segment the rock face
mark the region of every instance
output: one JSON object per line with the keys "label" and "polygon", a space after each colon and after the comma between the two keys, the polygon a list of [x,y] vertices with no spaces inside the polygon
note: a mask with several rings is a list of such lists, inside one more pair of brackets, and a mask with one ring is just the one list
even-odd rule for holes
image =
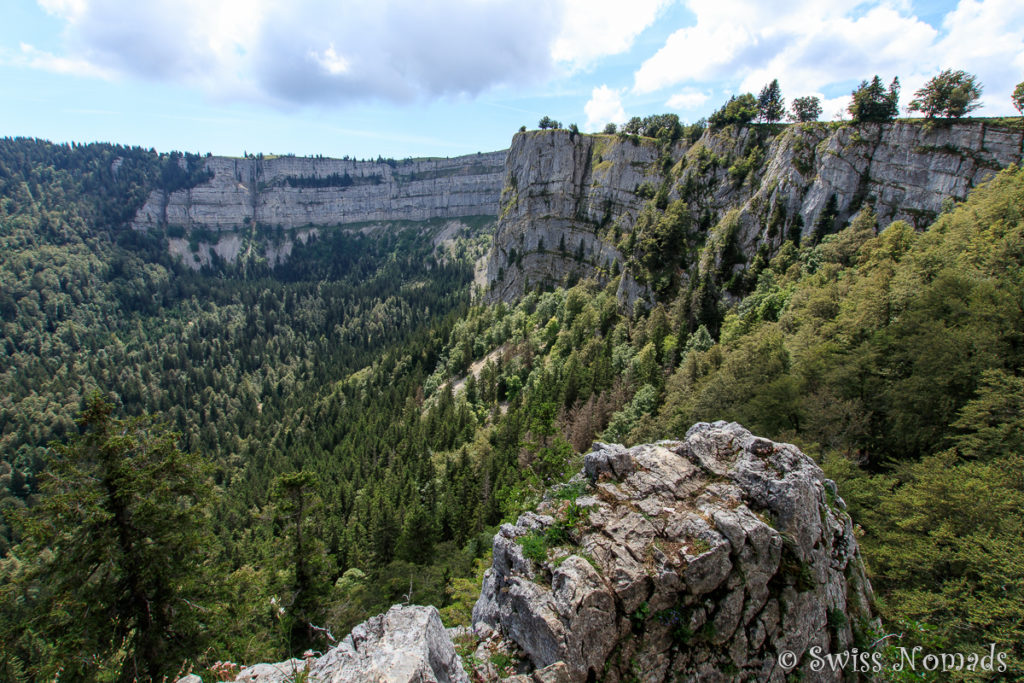
{"label": "rock face", "polygon": [[468,678],[456,653],[451,639],[446,632],[436,608],[428,607],[395,605],[385,614],[376,616],[355,627],[339,646],[326,654],[311,667],[309,680],[321,683],[356,683],[374,681],[393,683],[469,683]]}
{"label": "rock face", "polygon": [[279,157],[269,159],[209,157],[204,167],[213,173],[212,179],[193,188],[169,193],[153,191],[131,225],[138,230],[170,225],[211,231],[236,230],[251,224],[284,229],[314,226],[335,226],[360,222],[405,220],[420,221],[429,219],[496,215],[506,152],[502,151],[445,159],[428,159],[393,162],[369,162],[313,158]]}
{"label": "rock face", "polygon": [[[710,236],[733,210],[719,253],[731,239],[748,263],[762,244],[773,250],[787,238],[838,229],[864,206],[872,206],[882,227],[899,218],[922,228],[941,211],[945,199],[964,200],[968,190],[1002,168],[1022,160],[1023,132],[979,120],[925,126],[921,121],[852,125],[817,123],[778,127],[750,126],[708,130],[692,144],[682,141],[662,148],[652,139],[599,135],[577,136],[565,131],[541,131],[516,134],[508,154],[496,237],[479,279],[490,301],[513,301],[532,287],[587,277],[605,280],[628,264],[619,249],[647,201],[660,189],[666,201],[685,200],[694,227]],[[619,296],[628,304],[650,293],[627,272],[621,281]]]}
{"label": "rock face", "polygon": [[578,135],[565,130],[548,130],[515,135],[507,157],[504,188],[501,193],[499,227],[487,261],[483,284],[490,288],[488,299],[511,301],[532,287],[562,284],[569,278],[594,274],[600,268],[608,277],[614,264],[623,262],[623,256],[614,245],[600,234],[613,220],[626,227],[631,226],[646,200],[636,192],[644,184],[659,184],[662,178],[655,168],[659,152],[652,140],[641,140],[636,144],[620,144],[614,136]]}
{"label": "rock face", "polygon": [[[274,664],[258,664],[241,670],[235,679],[235,683],[290,683],[299,679],[312,683],[469,683],[469,679],[442,623],[437,609],[433,607],[395,605],[387,613],[375,616],[355,627],[342,643],[319,658],[310,656],[308,661],[296,659]],[[177,683],[192,683],[187,677]]]}
{"label": "rock face", "polygon": [[[288,259],[295,242],[305,242],[322,228],[363,223],[391,224],[395,222],[496,216],[506,153],[502,151],[445,159],[425,159],[394,162],[370,162],[314,158],[278,157],[269,159],[209,157],[205,161],[205,169],[213,174],[211,179],[192,188],[171,192],[153,191],[135,217],[131,227],[137,230],[168,229],[169,251],[194,270],[211,264],[215,257],[232,263],[242,254],[259,254],[272,267]],[[269,231],[277,233],[272,241],[260,237]]]}
{"label": "rock face", "polygon": [[548,499],[537,512],[524,514],[515,525],[504,524],[494,541],[493,566],[486,572],[481,596],[472,613],[476,629],[483,633],[496,631],[519,646],[537,670],[562,662],[570,681],[668,681],[678,679],[783,681],[793,672],[807,680],[841,680],[844,672],[812,671],[810,652],[838,653],[860,644],[871,617],[871,593],[845,504],[814,462],[793,446],[755,437],[736,423],[696,424],[682,441],[632,447],[598,444],[585,458],[585,475],[575,485],[576,500]]}

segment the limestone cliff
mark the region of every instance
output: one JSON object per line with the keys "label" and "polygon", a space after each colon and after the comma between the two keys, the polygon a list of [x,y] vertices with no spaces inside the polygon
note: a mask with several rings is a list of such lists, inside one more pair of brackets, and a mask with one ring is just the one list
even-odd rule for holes
{"label": "limestone cliff", "polygon": [[209,180],[194,187],[173,192],[153,191],[131,224],[137,230],[168,229],[171,251],[195,269],[210,262],[209,250],[228,261],[235,260],[258,229],[296,231],[279,246],[264,255],[271,265],[287,257],[296,238],[303,241],[318,228],[374,222],[419,221],[496,215],[506,153],[502,151],[451,158],[369,162],[335,159],[290,157],[258,158],[208,157],[204,168],[213,174]]}
{"label": "limestone cliff", "polygon": [[866,629],[871,623],[871,592],[850,520],[834,485],[811,460],[793,446],[755,437],[736,423],[695,424],[684,440],[630,448],[600,444],[585,457],[586,484],[573,501],[556,495],[513,525],[504,524],[494,541],[494,557],[473,615],[477,630],[489,634],[475,660],[486,661],[486,651],[510,640],[521,651],[527,667],[546,668],[562,663],[570,681],[786,680],[792,673],[803,680],[844,681],[844,672],[813,666],[821,656],[865,647]]}
{"label": "limestone cliff", "polygon": [[703,255],[703,268],[723,267],[723,251],[732,245],[741,256],[740,263],[724,263],[724,267],[741,270],[763,244],[771,251],[789,237],[827,234],[843,226],[861,207],[872,206],[883,227],[900,218],[922,228],[942,210],[944,201],[964,199],[969,189],[1022,157],[1022,130],[982,121],[933,124],[916,121],[859,125],[819,123],[784,126],[747,126],[705,131],[698,140],[659,146],[655,139],[604,135],[580,136],[564,131],[542,131],[517,134],[508,153],[497,234],[479,278],[491,301],[512,301],[533,286],[566,283],[582,276],[606,279],[623,269],[619,296],[628,303],[651,294],[650,284],[636,282],[637,270],[629,267],[628,238],[644,206],[683,201],[702,244],[713,242]]}

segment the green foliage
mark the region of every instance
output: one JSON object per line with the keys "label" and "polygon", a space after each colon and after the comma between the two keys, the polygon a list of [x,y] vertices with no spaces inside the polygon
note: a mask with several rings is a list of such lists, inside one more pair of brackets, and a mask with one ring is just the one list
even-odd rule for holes
{"label": "green foliage", "polygon": [[650,610],[648,602],[644,601],[640,605],[630,616],[630,619],[634,632],[638,632],[642,630],[644,624],[649,616]]}
{"label": "green foliage", "polygon": [[1021,115],[1024,116],[1024,81],[1016,85],[1011,97],[1012,102],[1014,106]]}
{"label": "green foliage", "polygon": [[855,123],[882,122],[893,120],[898,113],[899,87],[898,78],[894,78],[886,92],[879,76],[875,75],[871,81],[863,81],[851,94],[852,99],[848,109]]}
{"label": "green foliage", "polygon": [[281,621],[288,640],[284,644],[288,651],[304,650],[314,644],[316,633],[311,624],[320,621],[320,596],[326,592],[330,568],[325,546],[320,539],[324,533],[323,505],[318,492],[318,482],[315,474],[307,471],[278,475],[272,485],[271,499],[274,504],[275,529],[278,533],[280,553],[276,559],[281,570],[287,577],[281,588]]}
{"label": "green foliage", "polygon": [[607,135],[613,135],[617,133],[617,125],[613,122],[608,122],[605,126],[602,132]]}
{"label": "green foliage", "polygon": [[789,117],[792,121],[799,122],[810,122],[817,121],[820,117],[822,113],[822,106],[819,98],[815,96],[806,96],[795,98],[792,103]]}
{"label": "green foliage", "polygon": [[79,420],[84,433],[56,447],[43,481],[38,503],[16,516],[23,542],[15,547],[5,566],[4,610],[24,611],[35,617],[24,621],[0,619],[5,650],[25,662],[35,662],[34,676],[100,677],[126,681],[156,678],[202,650],[202,625],[210,605],[203,561],[213,541],[207,530],[211,491],[202,459],[176,449],[177,435],[143,417],[120,421],[112,417],[113,407],[98,395],[90,398]]}
{"label": "green foliage", "polygon": [[521,546],[524,557],[533,561],[539,564],[547,561],[548,541],[546,535],[541,533],[531,532],[531,533],[517,538],[516,541]]}
{"label": "green foliage", "polygon": [[633,260],[640,269],[640,279],[651,284],[658,293],[667,294],[677,283],[677,270],[685,268],[694,257],[699,237],[693,225],[688,205],[682,200],[676,200],[667,206],[664,211],[659,211],[652,205],[646,206],[636,221],[630,239]]}
{"label": "green foliage", "polygon": [[[756,288],[726,319],[719,344],[690,349],[667,383],[656,419],[635,437],[656,438],[680,433],[697,420],[734,419],[756,432],[795,442],[822,455],[824,468],[836,480],[854,521],[864,529],[862,540],[883,615],[890,623],[921,623],[901,645],[927,644],[935,651],[981,652],[990,642],[1011,653],[1013,671],[1021,670],[1020,595],[1024,570],[1013,548],[1022,530],[1021,478],[1024,461],[1022,314],[1020,274],[1024,271],[1023,171],[1010,167],[921,234],[899,221],[876,235],[877,221],[869,211],[861,212],[844,231],[825,237],[815,247],[785,248],[762,271]],[[797,587],[807,582],[805,568],[790,560],[787,568]]]}
{"label": "green foliage", "polygon": [[562,128],[562,124],[559,122],[547,116],[545,116],[540,119],[538,124],[538,128],[542,130],[553,129],[558,129]]}
{"label": "green foliage", "polygon": [[757,100],[757,118],[762,121],[769,123],[774,123],[780,121],[783,117],[785,113],[785,101],[782,96],[780,87],[777,79],[773,79],[771,83],[765,86],[761,91]]}
{"label": "green foliage", "polygon": [[746,93],[739,96],[731,96],[728,102],[708,118],[709,125],[713,128],[721,128],[733,124],[742,125],[750,122],[759,115],[758,101],[753,94]]}
{"label": "green foliage", "polygon": [[762,163],[764,154],[763,149],[758,146],[753,146],[745,157],[737,160],[728,170],[730,176],[736,183],[742,183],[752,171],[760,167]]}
{"label": "green foliage", "polygon": [[975,76],[960,70],[947,69],[929,80],[923,87],[918,90],[908,106],[908,111],[921,112],[929,119],[941,116],[948,118],[959,118],[981,106],[980,101],[982,87]]}
{"label": "green foliage", "polygon": [[684,131],[677,115],[666,112],[666,114],[652,115],[643,118],[637,117],[632,118],[620,128],[620,133],[624,135],[634,135],[655,138],[664,144],[668,144],[679,139]]}

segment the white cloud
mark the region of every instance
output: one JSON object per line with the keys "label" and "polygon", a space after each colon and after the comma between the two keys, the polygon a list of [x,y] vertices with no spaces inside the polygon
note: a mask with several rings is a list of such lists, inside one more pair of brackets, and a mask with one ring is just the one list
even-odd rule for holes
{"label": "white cloud", "polygon": [[679,110],[686,110],[701,107],[710,99],[710,95],[704,92],[692,89],[686,89],[671,96],[666,103],[666,107]]}
{"label": "white cloud", "polygon": [[587,67],[601,57],[622,53],[630,49],[637,36],[644,30],[653,24],[659,12],[674,0],[633,0],[627,7],[619,0],[562,0],[563,16],[560,33],[552,45],[552,57],[558,62],[566,64],[573,69]]}
{"label": "white cloud", "polygon": [[588,67],[601,57],[626,51],[670,0],[638,0],[627,10],[608,0],[351,0],[329,3],[311,0],[37,0],[46,11],[64,21],[65,54],[31,63],[40,68],[67,68],[65,64],[90,65],[98,71],[197,85],[216,97],[261,99],[285,103],[318,103],[370,98],[406,102],[445,96],[474,95],[499,85],[543,82],[559,69],[573,71]]}
{"label": "white cloud", "polygon": [[197,85],[218,97],[244,97],[290,103],[309,103],[372,98],[405,101],[449,95],[476,94],[492,86],[542,80],[553,68],[552,48],[561,29],[562,12],[544,0],[437,0],[427,3],[416,0],[348,0],[336,4],[313,0],[146,0],[39,0],[44,9],[64,21],[65,58],[114,73]]}
{"label": "white cloud", "polygon": [[962,69],[978,75],[984,86],[982,101],[984,107],[980,114],[1015,114],[1010,103],[1010,96],[1016,84],[1024,80],[1024,4],[1014,0],[985,0],[981,2],[961,0],[957,8],[945,17],[944,26],[949,32],[937,45],[938,68]]}
{"label": "white cloud", "polygon": [[[634,50],[641,33],[650,38],[673,0],[553,0],[255,0],[37,0],[45,10],[63,22],[63,49],[46,53],[29,47],[8,61],[41,69],[102,77],[128,76],[195,85],[217,98],[258,100],[284,104],[325,103],[370,99],[404,102],[477,94],[500,86],[544,83],[552,78],[596,68],[605,58]],[[945,67],[975,72],[985,87],[985,114],[1010,113],[1009,93],[1024,71],[1024,4],[1017,0],[960,0],[939,31],[915,16],[911,0],[685,0],[694,24],[669,31],[663,45],[634,70],[631,94],[661,93],[672,108],[699,108],[697,93],[754,91],[777,77],[787,98],[842,89],[877,73],[887,82],[897,74],[904,85],[904,104],[924,81]],[[599,74],[595,82],[610,82],[614,76]]]}
{"label": "white cloud", "polygon": [[[680,86],[700,87],[712,84],[739,92],[756,92],[775,77],[789,98],[812,94],[879,74],[886,82],[898,75],[904,87],[902,102],[907,103],[919,86],[943,68],[961,68],[976,74],[993,96],[987,113],[1008,113],[1008,94],[1024,69],[1024,5],[1017,0],[960,0],[958,7],[947,15],[941,31],[914,16],[911,2],[845,0],[823,3],[816,0],[774,1],[742,0],[691,0],[687,3],[697,22],[672,33],[661,48],[634,72],[633,93],[644,94]],[[832,117],[827,104],[824,117]]]}
{"label": "white cloud", "polygon": [[606,123],[613,122],[621,123],[627,118],[621,102],[621,91],[612,89],[606,85],[602,85],[593,89],[591,97],[584,107],[584,111],[587,117],[586,130],[595,131],[603,128]]}
{"label": "white cloud", "polygon": [[309,56],[331,75],[340,75],[350,70],[350,61],[343,56],[337,53],[332,42],[328,48],[321,53],[310,51]]}
{"label": "white cloud", "polygon": [[21,43],[19,47],[20,53],[10,61],[16,64],[36,69],[57,73],[106,79],[112,79],[115,75],[108,70],[93,64],[86,60],[62,57],[40,50],[29,44]]}

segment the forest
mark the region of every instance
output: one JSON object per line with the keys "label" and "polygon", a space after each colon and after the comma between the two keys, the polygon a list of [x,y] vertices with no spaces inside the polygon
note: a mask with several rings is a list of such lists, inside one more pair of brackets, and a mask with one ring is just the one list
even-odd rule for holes
{"label": "forest", "polygon": [[[376,235],[327,230],[274,270],[255,259],[193,273],[169,259],[160,232],[137,233],[124,226],[153,187],[182,188],[203,180],[199,158],[105,145],[56,145],[36,140],[0,140],[0,458],[0,678],[7,680],[158,680],[190,670],[211,674],[224,662],[276,661],[311,649],[323,652],[355,624],[399,601],[437,605],[448,625],[467,624],[495,527],[536,503],[547,487],[574,474],[593,439],[631,444],[680,436],[697,420],[736,420],[755,433],[797,444],[836,480],[858,529],[885,630],[937,651],[983,651],[992,643],[1009,652],[1012,675],[1024,675],[1024,567],[1019,552],[1024,517],[1024,170],[1008,168],[919,233],[901,221],[884,227],[866,208],[838,232],[789,241],[748,266],[733,298],[667,287],[655,306],[628,314],[615,299],[615,280],[529,293],[516,304],[481,305],[471,298],[472,263],[488,236],[460,241],[454,258],[439,258],[427,231],[408,226]],[[680,207],[650,199],[636,242],[672,227]]]}

